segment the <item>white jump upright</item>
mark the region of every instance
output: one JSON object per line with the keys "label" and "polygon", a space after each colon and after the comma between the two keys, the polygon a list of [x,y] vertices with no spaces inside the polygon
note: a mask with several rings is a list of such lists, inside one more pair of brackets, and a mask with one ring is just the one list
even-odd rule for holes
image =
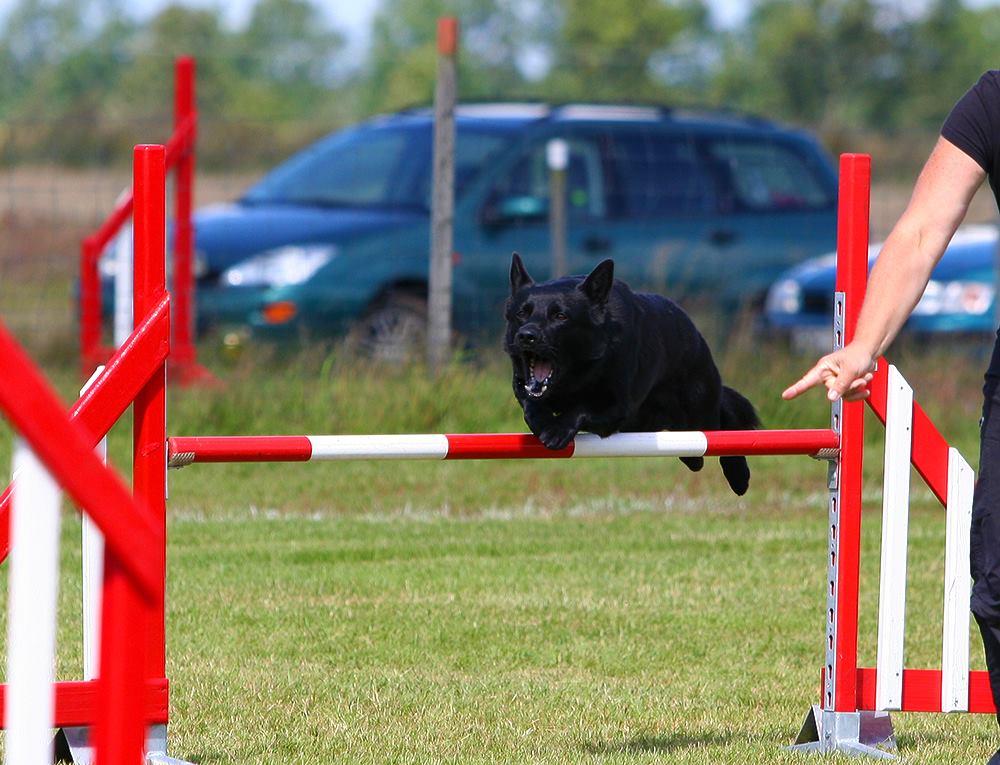
{"label": "white jump upright", "polygon": [[[84,680],[92,680],[98,677],[99,661],[101,600],[105,547],[103,534],[88,514],[84,514],[82,520],[82,580],[83,676]],[[94,451],[102,461],[107,464],[107,438],[103,437]],[[101,364],[81,390],[81,395],[87,391],[94,382],[103,372],[105,367]]]}
{"label": "white jump upright", "polygon": [[901,710],[902,704],[906,583],[911,461],[913,391],[895,367],[890,365],[888,373],[887,407],[888,411],[885,433],[882,528],[877,651],[877,667],[876,706],[878,710]]}
{"label": "white jump upright", "polygon": [[[889,364],[887,371],[885,418],[886,430],[878,626],[875,708],[882,711],[903,710],[905,609],[909,487],[913,440],[914,403],[912,390],[895,367]],[[948,447],[944,595],[940,710],[946,712],[969,712],[969,640],[971,579],[969,558],[972,503],[975,473],[955,448]]]}
{"label": "white jump upright", "polygon": [[7,671],[7,696],[5,706],[5,765],[50,765],[53,761],[52,730],[54,718],[55,697],[53,685],[54,675],[58,582],[61,491],[58,486],[28,446],[18,439],[15,445],[13,472],[17,479],[13,491],[11,518],[11,554],[9,580]]}
{"label": "white jump upright", "polygon": [[970,563],[970,544],[973,492],[975,483],[975,473],[959,452],[953,446],[949,451],[949,474],[946,516],[945,570],[944,593],[944,623],[942,647],[942,712],[969,712],[970,683],[969,678],[969,639],[971,586]]}

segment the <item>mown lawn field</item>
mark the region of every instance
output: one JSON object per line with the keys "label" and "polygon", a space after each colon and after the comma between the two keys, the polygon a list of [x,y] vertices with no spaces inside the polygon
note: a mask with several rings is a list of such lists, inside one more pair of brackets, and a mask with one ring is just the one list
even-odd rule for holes
{"label": "mown lawn field", "polygon": [[[731,495],[714,459],[695,475],[674,459],[617,459],[539,462],[377,462],[270,465],[196,465],[169,473],[168,674],[171,680],[171,754],[196,763],[792,763],[804,756],[784,752],[818,693],[823,652],[827,529],[824,463],[793,457],[752,459],[752,489],[743,499]],[[173,391],[168,409],[173,435],[257,433],[483,432],[524,430],[502,362],[458,363],[434,376],[421,368],[373,369],[318,355],[217,367],[225,389]],[[907,666],[939,667],[944,517],[936,503],[915,478],[909,565]],[[974,465],[981,359],[909,352],[898,360],[921,401]],[[804,370],[807,360],[761,349],[720,353],[725,376],[756,402],[768,427],[825,427],[830,413],[820,394],[792,404],[779,401],[780,390]],[[1000,742],[991,716],[894,715],[904,763],[983,763]],[[880,506],[881,443],[875,418],[868,418],[860,663],[874,666]],[[60,614],[59,676],[76,680],[80,676],[79,519],[66,511]],[[128,467],[127,426],[112,433],[112,462]],[[56,379],[66,400],[77,383],[69,371]],[[9,465],[9,429],[0,432],[0,460]],[[982,668],[978,636],[973,637],[973,667]]]}

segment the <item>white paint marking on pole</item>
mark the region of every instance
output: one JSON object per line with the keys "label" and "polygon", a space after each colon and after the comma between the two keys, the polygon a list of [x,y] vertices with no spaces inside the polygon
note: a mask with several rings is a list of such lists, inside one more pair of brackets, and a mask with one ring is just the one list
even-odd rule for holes
{"label": "white paint marking on pole", "polygon": [[133,284],[134,278],[132,225],[125,224],[113,242],[115,263],[114,292],[115,296],[114,319],[114,344],[116,348],[121,346],[133,331]]}
{"label": "white paint marking on pole", "polygon": [[444,459],[448,452],[448,440],[445,434],[399,434],[368,436],[364,435],[330,436],[306,436],[312,444],[312,460],[364,459],[368,458],[391,459]]}
{"label": "white paint marking on pole", "polygon": [[708,448],[707,437],[703,431],[672,431],[667,432],[633,433],[617,433],[605,439],[593,434],[580,434],[575,440],[574,457],[657,456],[703,456]]}
{"label": "white paint marking on pole", "polygon": [[908,523],[912,438],[913,392],[896,368],[890,364],[888,371],[888,380],[885,445],[877,658],[875,710],[898,710],[902,708]]}
{"label": "white paint marking on pole", "polygon": [[968,712],[969,680],[969,641],[971,578],[969,565],[972,503],[975,480],[974,471],[955,448],[949,448],[946,536],[942,664],[942,712]]}
{"label": "white paint marking on pole", "polygon": [[10,765],[49,765],[53,762],[52,729],[54,721],[54,671],[59,550],[60,492],[57,485],[30,449],[19,439],[15,447],[14,468],[19,476],[12,495],[7,668],[7,695],[5,707],[5,764]]}
{"label": "white paint marking on pole", "polygon": [[[82,521],[82,602],[83,624],[83,680],[95,680],[99,675],[100,622],[102,599],[104,551],[104,536],[88,514],[84,513]],[[103,462],[107,462],[107,439],[105,436],[94,450]],[[81,390],[81,395],[87,391],[104,370],[104,366],[99,366]]]}

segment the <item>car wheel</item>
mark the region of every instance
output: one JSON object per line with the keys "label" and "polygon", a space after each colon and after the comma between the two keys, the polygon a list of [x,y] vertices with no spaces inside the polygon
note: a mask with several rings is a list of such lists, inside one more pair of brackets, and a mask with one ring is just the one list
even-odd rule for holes
{"label": "car wheel", "polygon": [[358,354],[377,361],[401,363],[414,358],[423,352],[426,342],[427,304],[425,299],[416,295],[400,292],[390,292],[375,303],[357,323],[353,329],[349,339],[351,348]]}

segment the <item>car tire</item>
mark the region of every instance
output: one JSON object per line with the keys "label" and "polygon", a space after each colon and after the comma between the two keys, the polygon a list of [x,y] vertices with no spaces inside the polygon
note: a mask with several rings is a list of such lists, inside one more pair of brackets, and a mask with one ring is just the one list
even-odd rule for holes
{"label": "car tire", "polygon": [[418,357],[426,348],[427,302],[423,297],[406,292],[392,291],[378,299],[355,325],[349,336],[349,343],[352,350],[360,356],[379,362],[402,363]]}

